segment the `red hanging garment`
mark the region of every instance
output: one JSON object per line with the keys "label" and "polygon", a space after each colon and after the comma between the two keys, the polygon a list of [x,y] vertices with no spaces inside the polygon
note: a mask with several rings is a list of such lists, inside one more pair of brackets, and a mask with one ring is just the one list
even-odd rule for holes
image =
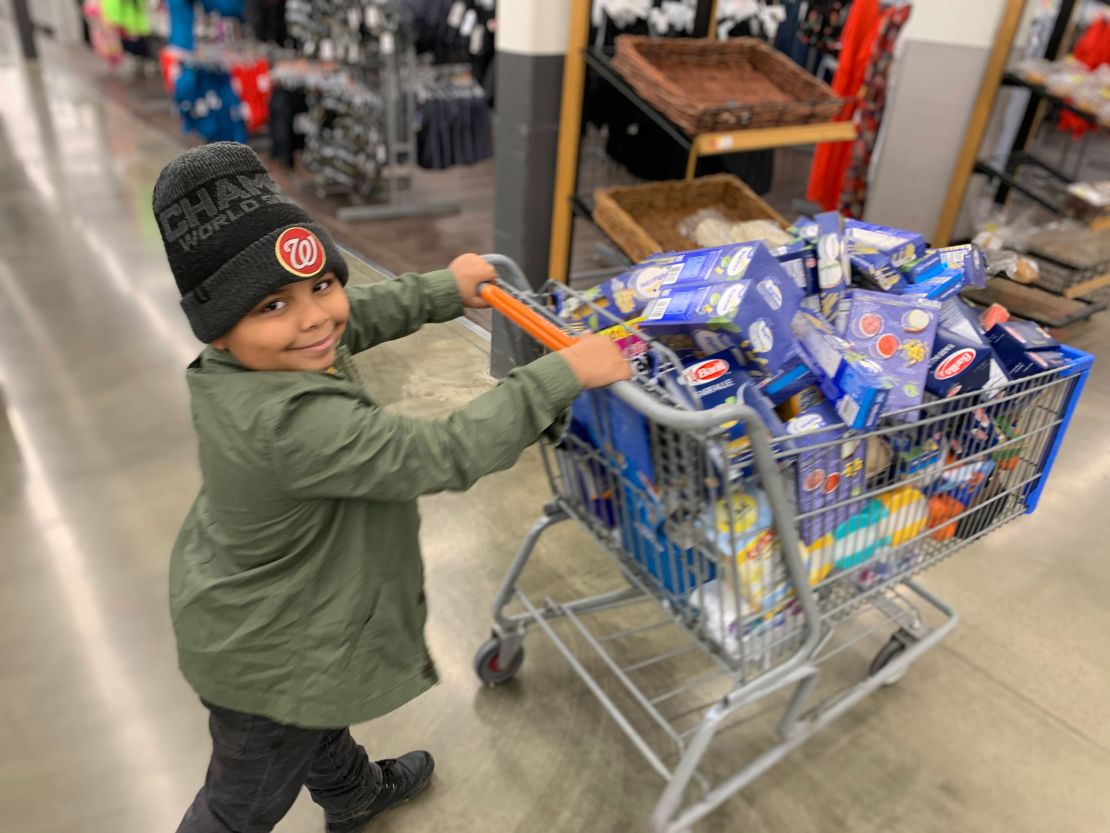
{"label": "red hanging garment", "polygon": [[[840,96],[853,97],[858,94],[870,62],[874,43],[879,28],[880,12],[879,0],[855,0],[843,29],[838,67],[831,87]],[[843,187],[845,173],[851,158],[852,143],[825,143],[817,146],[815,153],[807,190],[807,198],[828,210],[836,209]],[[853,116],[856,104],[852,101],[845,105],[840,116],[845,121]]]}
{"label": "red hanging garment", "polygon": [[[1110,25],[1104,16],[1100,16],[1079,39],[1072,56],[1092,70],[1110,62]],[[1059,129],[1071,132],[1075,138],[1081,136],[1095,127],[1074,113],[1064,111],[1059,114]]]}

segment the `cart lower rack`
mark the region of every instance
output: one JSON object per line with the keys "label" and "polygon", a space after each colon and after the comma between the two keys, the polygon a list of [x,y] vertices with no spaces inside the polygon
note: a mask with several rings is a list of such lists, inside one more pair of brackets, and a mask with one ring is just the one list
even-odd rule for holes
{"label": "cart lower rack", "polygon": [[[494,685],[510,680],[522,667],[524,634],[534,625],[546,634],[666,784],[650,820],[653,833],[685,832],[795,748],[875,690],[900,678],[921,655],[939,643],[957,624],[955,612],[913,580],[917,574],[1008,522],[1034,511],[1092,364],[1091,356],[1067,348],[1069,366],[981,392],[935,401],[889,417],[870,433],[816,432],[772,439],[758,411],[743,403],[696,411],[680,361],[664,347],[645,338],[633,381],[580,397],[561,442],[543,451],[553,496],[516,554],[494,602],[493,636],[476,654],[475,667],[481,681]],[[612,559],[622,580],[612,591],[570,601],[530,598],[518,582],[543,532],[570,518],[581,524]],[[560,284],[533,293],[513,261],[490,255],[504,281],[483,291],[487,300],[549,349],[562,349],[573,340],[553,312],[553,295],[576,295]],[[714,741],[749,705],[766,699],[783,707],[774,743],[715,779],[702,766]],[[815,689],[830,660],[875,632],[888,637],[860,679],[815,703]],[[595,676],[590,667],[605,669],[607,681]]]}

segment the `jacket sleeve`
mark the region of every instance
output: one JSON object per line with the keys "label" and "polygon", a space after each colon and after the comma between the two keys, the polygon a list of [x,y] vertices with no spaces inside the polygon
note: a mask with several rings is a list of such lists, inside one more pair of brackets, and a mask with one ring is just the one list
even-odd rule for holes
{"label": "jacket sleeve", "polygon": [[321,391],[303,394],[286,402],[272,421],[271,454],[276,475],[289,493],[306,498],[357,498],[384,501],[408,501],[420,495],[449,490],[465,490],[484,475],[507,468],[568,408],[581,389],[567,362],[557,355],[548,355],[512,372],[500,385],[442,419],[425,420],[393,414],[358,398]]}
{"label": "jacket sleeve", "polygon": [[342,340],[354,354],[383,342],[400,338],[416,331],[425,323],[437,323],[452,320],[463,313],[463,305],[455,278],[449,270],[440,270],[423,275],[408,272],[394,280],[348,286],[346,290],[350,305],[348,324]]}

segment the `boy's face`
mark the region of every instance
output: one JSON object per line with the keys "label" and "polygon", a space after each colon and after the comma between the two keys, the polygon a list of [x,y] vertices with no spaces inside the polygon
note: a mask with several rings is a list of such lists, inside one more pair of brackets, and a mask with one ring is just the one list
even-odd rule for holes
{"label": "boy's face", "polygon": [[334,363],[338,341],[345,329],[349,312],[348,299],[340,282],[331,272],[321,276],[288,284],[268,296],[227,333],[212,342],[213,346],[230,352],[241,364],[252,370],[285,371],[325,371]]}

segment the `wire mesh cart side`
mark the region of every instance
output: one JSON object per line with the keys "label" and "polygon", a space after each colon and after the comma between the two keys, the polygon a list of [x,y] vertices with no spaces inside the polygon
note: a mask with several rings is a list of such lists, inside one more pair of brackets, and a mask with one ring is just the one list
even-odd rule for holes
{"label": "wire mesh cart side", "polygon": [[[644,354],[634,364],[634,380],[579,397],[562,440],[542,452],[553,495],[515,555],[493,602],[493,634],[475,655],[475,672],[489,686],[507,682],[522,668],[524,635],[535,625],[547,636],[666,785],[649,819],[652,833],[680,833],[692,827],[807,739],[885,684],[892,684],[957,625],[957,613],[913,580],[916,575],[959,549],[1035,508],[1090,368],[1091,357],[1069,350],[1070,367],[1007,385],[985,406],[974,393],[892,415],[873,433],[783,437],[753,400],[700,410],[684,388],[689,374],[670,350],[643,337]],[[568,601],[530,597],[519,582],[541,536],[556,524],[572,519],[588,532],[616,569],[613,589]],[[549,350],[563,349],[575,340],[553,312],[552,296],[576,296],[561,284],[534,293],[512,260],[490,255],[503,281],[483,288],[485,300]],[[781,710],[773,740],[738,761],[749,745],[725,741],[721,734],[747,720],[755,703]],[[870,636],[882,645],[851,684],[831,672],[833,659],[848,657]]]}

